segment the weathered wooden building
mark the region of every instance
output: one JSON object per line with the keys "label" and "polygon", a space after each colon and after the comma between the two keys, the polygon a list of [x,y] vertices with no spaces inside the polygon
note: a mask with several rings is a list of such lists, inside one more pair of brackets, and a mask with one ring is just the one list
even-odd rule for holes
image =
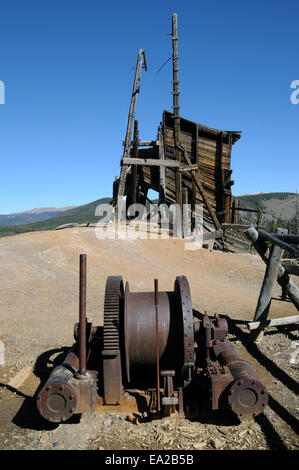
{"label": "weathered wooden building", "polygon": [[[156,140],[147,142],[138,140],[137,122],[135,121],[134,139],[131,146],[129,160],[125,160],[124,164],[131,164],[126,179],[124,194],[127,198],[127,205],[137,202],[145,203],[149,189],[159,192],[159,202],[169,204],[183,201],[183,197],[192,206],[196,204],[203,204],[204,217],[213,223],[213,216],[210,211],[215,215],[220,224],[224,222],[234,223],[235,213],[233,206],[233,197],[231,191],[232,182],[231,157],[232,147],[241,136],[241,132],[218,130],[180,117],[180,157],[178,161],[175,150],[174,121],[172,112],[164,111],[158,131]],[[114,196],[116,198],[118,185],[116,182]],[[177,176],[179,172],[179,183],[181,187],[177,186]],[[188,196],[182,196],[185,190]]]}

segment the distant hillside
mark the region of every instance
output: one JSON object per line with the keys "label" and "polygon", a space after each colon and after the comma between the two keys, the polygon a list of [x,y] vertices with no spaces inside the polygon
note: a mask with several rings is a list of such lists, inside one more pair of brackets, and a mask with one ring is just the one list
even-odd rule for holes
{"label": "distant hillside", "polygon": [[75,206],[63,208],[37,208],[30,210],[22,212],[10,214],[6,214],[4,215],[0,214],[0,226],[8,226],[29,224],[49,219],[58,215],[66,211],[74,208]]}
{"label": "distant hillside", "polygon": [[[296,198],[299,206],[299,196],[294,193],[259,193],[259,194],[236,196],[240,203],[240,207],[252,209],[262,208],[264,213],[264,219],[267,229],[271,231],[278,224],[281,226],[291,227],[293,234],[296,229],[296,222],[295,218],[296,210]],[[74,208],[58,214],[53,217],[38,222],[18,225],[13,225],[0,227],[0,237],[35,231],[51,230],[56,228],[61,225],[69,223],[85,223],[96,222],[100,220],[95,214],[95,210],[98,205],[102,203],[110,203],[111,198],[102,198],[91,203]],[[252,223],[252,218],[255,214],[242,211],[239,214],[241,223]]]}
{"label": "distant hillside", "polygon": [[[296,213],[296,204],[299,204],[299,194],[293,193],[282,192],[280,193],[262,193],[250,195],[236,196],[236,197],[239,202],[240,207],[245,208],[254,209],[261,208],[263,211],[265,221],[271,221],[275,220],[280,222],[290,222],[294,220]],[[249,224],[253,214],[241,211],[239,214],[243,222],[248,222]]]}
{"label": "distant hillside", "polygon": [[98,205],[102,203],[108,203],[112,200],[109,198],[102,198],[91,203],[84,205],[62,212],[57,215],[46,220],[28,224],[15,225],[0,227],[0,237],[13,235],[22,233],[35,231],[50,230],[54,229],[60,225],[74,222],[75,223],[80,223],[97,222],[100,218],[95,216],[95,210]]}

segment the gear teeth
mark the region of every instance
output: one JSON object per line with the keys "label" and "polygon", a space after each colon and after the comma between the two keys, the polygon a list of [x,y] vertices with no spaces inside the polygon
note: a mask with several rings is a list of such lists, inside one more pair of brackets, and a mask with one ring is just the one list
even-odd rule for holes
{"label": "gear teeth", "polygon": [[121,297],[123,297],[123,281],[121,276],[111,276],[107,278],[105,293],[104,308],[104,320],[103,343],[103,349],[106,351],[119,349],[119,321],[120,307]]}

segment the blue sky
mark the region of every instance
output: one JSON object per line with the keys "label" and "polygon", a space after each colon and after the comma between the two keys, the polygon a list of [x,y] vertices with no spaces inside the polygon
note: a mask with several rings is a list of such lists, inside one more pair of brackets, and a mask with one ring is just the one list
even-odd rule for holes
{"label": "blue sky", "polygon": [[299,5],[298,1],[199,1],[102,2],[95,0],[1,0],[0,7],[0,80],[5,83],[5,104],[0,106],[0,156],[1,160],[0,213],[4,214],[39,207],[81,205],[111,194],[114,175],[118,176],[138,49],[145,48],[149,71],[142,73],[136,115],[139,122],[140,138],[145,140],[154,139],[164,109],[172,110],[171,61],[157,75],[153,74],[172,54],[170,35],[172,13],[178,13],[179,41],[180,94],[181,116],[216,128],[243,131],[242,139],[233,147],[232,160],[234,185],[233,194],[280,191],[299,192],[299,148],[298,144],[299,106],[291,103],[291,82],[299,79],[298,55],[299,33]]}

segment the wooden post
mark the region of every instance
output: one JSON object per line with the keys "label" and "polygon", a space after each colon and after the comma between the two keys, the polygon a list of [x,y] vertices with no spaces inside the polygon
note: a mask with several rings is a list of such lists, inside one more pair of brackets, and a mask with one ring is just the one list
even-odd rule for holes
{"label": "wooden post", "polygon": [[[299,256],[299,250],[297,249],[293,246],[289,244],[284,241],[284,237],[279,237],[279,238],[275,236],[277,233],[273,235],[273,234],[262,231],[264,230],[259,230],[259,235],[264,239],[269,241],[284,250],[291,252],[294,256]],[[286,228],[284,233],[288,233]]]}
{"label": "wooden post", "polygon": [[233,225],[235,222],[235,212],[236,200],[234,197],[232,201],[231,214],[230,221]]}
{"label": "wooden post", "polygon": [[[218,163],[221,174],[220,176],[221,178],[221,206],[219,209],[219,211],[225,211],[226,209],[226,197],[224,185],[224,170],[222,170],[222,166],[223,148],[223,132],[221,131],[219,135],[219,163]],[[226,220],[221,220],[224,221]]]}
{"label": "wooden post", "polygon": [[[136,203],[137,181],[137,165],[131,165],[131,182],[130,193],[130,197],[127,197],[127,209],[131,204],[135,204]],[[133,158],[138,158],[138,143],[139,139],[138,122],[139,121],[135,120],[134,125],[134,131],[133,152]]]}
{"label": "wooden post", "polygon": [[[299,290],[297,286],[293,282],[290,278],[285,268],[281,265],[279,265],[278,276],[277,280],[280,286],[286,289],[289,298],[293,303],[299,312]],[[247,237],[253,244],[255,249],[267,265],[269,258],[269,250],[264,240],[260,237],[258,233],[254,227],[251,227],[243,233],[247,236]]]}
{"label": "wooden post", "polygon": [[270,319],[264,322],[254,322],[248,323],[247,328],[251,331],[258,329],[263,328],[270,326],[283,326],[288,324],[292,324],[299,323],[299,315],[294,316],[278,318],[276,319]]}
{"label": "wooden post", "polygon": [[185,188],[183,190],[183,237],[185,238],[189,236],[190,236],[189,223],[188,203],[188,190],[189,189]]}
{"label": "wooden post", "polygon": [[199,147],[198,130],[198,123],[196,123],[195,126],[195,162],[193,163],[199,164]]}
{"label": "wooden post", "polygon": [[234,219],[234,223],[237,224],[238,222],[238,211],[240,204],[239,200],[236,200],[235,203]]}
{"label": "wooden post", "polygon": [[[180,143],[180,113],[179,98],[178,61],[178,34],[177,19],[177,15],[175,12],[172,16],[172,41],[173,53],[172,57],[173,71],[173,89],[172,93],[173,97],[173,104],[174,134],[175,156],[177,161],[180,162],[181,160],[181,155],[180,150],[177,145]],[[181,173],[177,170],[175,170],[176,192],[176,201],[180,208],[182,208],[182,177]]]}
{"label": "wooden post", "polygon": [[[145,51],[142,49],[140,49],[138,55],[135,75],[128,118],[128,121],[126,135],[124,149],[122,159],[130,157],[131,140],[137,100],[138,92],[139,94],[141,72],[143,64],[144,63],[145,70],[147,70],[145,55]],[[121,171],[119,181],[117,198],[115,210],[115,219],[116,224],[122,211],[122,200],[124,195],[126,178],[128,169],[128,165],[121,165]]]}
{"label": "wooden post", "polygon": [[[279,266],[282,255],[282,249],[278,246],[274,245],[271,249],[271,253],[269,259],[266,270],[256,310],[254,317],[254,322],[259,321],[265,321],[267,318],[271,302],[272,294],[274,286],[278,276]],[[281,234],[286,233],[287,229],[278,228],[276,233]]]}
{"label": "wooden post", "polygon": [[[164,166],[160,166],[159,171],[160,171],[159,180],[159,204],[161,204],[165,203],[166,197],[166,167]],[[160,123],[158,130],[158,139],[160,143],[159,146],[159,159],[163,161],[165,160],[164,144],[164,140],[162,130],[161,124]]]}
{"label": "wooden post", "polygon": [[257,225],[257,229],[258,231],[261,226],[263,221],[263,211],[262,209],[258,209],[258,216]]}

